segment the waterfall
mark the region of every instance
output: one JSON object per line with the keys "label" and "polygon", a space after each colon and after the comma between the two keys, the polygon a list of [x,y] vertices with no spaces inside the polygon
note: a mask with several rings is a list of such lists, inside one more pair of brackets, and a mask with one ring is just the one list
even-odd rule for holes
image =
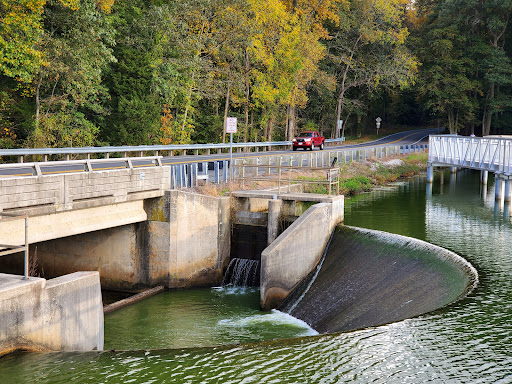
{"label": "waterfall", "polygon": [[233,258],[227,268],[223,281],[222,286],[233,286],[244,287],[259,286],[260,282],[260,264],[258,260],[251,260],[247,259]]}

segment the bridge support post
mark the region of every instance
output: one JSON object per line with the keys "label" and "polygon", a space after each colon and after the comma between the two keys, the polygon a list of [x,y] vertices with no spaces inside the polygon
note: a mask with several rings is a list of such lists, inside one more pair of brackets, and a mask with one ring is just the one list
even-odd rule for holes
{"label": "bridge support post", "polygon": [[505,187],[504,194],[504,201],[507,202],[511,202],[511,175],[505,175],[504,178]]}
{"label": "bridge support post", "polygon": [[450,167],[450,172],[453,173],[457,173],[458,169],[458,167]]}
{"label": "bridge support post", "polygon": [[488,171],[484,170],[482,170],[481,173],[481,184],[486,185],[487,185],[488,181]]}
{"label": "bridge support post", "polygon": [[431,162],[428,162],[427,165],[427,183],[431,184],[432,182],[433,184],[433,166]]}
{"label": "bridge support post", "polygon": [[283,208],[283,200],[280,199],[268,200],[268,215],[267,238],[267,245],[269,245],[277,238],[279,231],[279,223],[281,216]]}
{"label": "bridge support post", "polygon": [[502,180],[503,182],[502,175],[497,173],[495,175],[495,200],[501,200],[501,199],[503,196],[503,185]]}

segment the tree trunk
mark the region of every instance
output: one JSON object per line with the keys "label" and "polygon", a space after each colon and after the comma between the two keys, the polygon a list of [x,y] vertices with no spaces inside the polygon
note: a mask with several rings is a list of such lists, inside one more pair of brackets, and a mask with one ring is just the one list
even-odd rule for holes
{"label": "tree trunk", "polygon": [[273,118],[272,114],[269,118],[268,122],[267,135],[267,141],[272,141],[273,122]]}
{"label": "tree trunk", "polygon": [[252,109],[251,110],[251,114],[250,112],[251,117],[250,126],[250,140],[253,141],[259,141],[255,139],[253,135],[254,119],[254,113]]}
{"label": "tree trunk", "polygon": [[244,142],[247,142],[247,138],[249,127],[249,109],[250,87],[250,76],[249,78],[250,70],[250,63],[249,58],[248,51],[246,48],[244,61],[245,63],[245,99],[244,103],[245,117],[245,125],[244,138]]}
{"label": "tree trunk", "polygon": [[35,98],[36,107],[35,116],[35,122],[36,128],[37,130],[39,126],[40,112],[40,104],[41,106],[40,99],[40,89],[42,81],[42,77],[39,77],[38,82],[36,87]]}
{"label": "tree trunk", "polygon": [[287,121],[288,119],[288,133],[287,140],[291,140],[294,138],[295,134],[296,125],[295,116],[295,106],[289,104],[288,109],[288,113],[289,115]]}
{"label": "tree trunk", "polygon": [[226,95],[225,104],[224,115],[223,130],[222,139],[222,143],[225,143],[226,133],[226,122],[228,115],[227,117],[229,110],[230,88],[230,84],[228,83]]}
{"label": "tree trunk", "polygon": [[486,99],[486,103],[483,114],[482,121],[482,136],[486,136],[490,134],[491,125],[492,121],[492,113],[490,110],[490,104],[494,98],[495,83],[491,83],[490,86],[489,92]]}

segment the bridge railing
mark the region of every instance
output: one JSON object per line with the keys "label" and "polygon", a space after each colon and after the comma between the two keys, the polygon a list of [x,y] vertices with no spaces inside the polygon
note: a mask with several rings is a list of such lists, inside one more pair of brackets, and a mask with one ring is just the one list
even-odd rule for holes
{"label": "bridge railing", "polygon": [[508,174],[512,173],[512,137],[486,136],[488,137],[466,137],[454,135],[431,135],[429,138],[429,157],[428,161],[434,165],[443,165],[453,167],[462,167],[504,173]]}
{"label": "bridge railing", "polygon": [[[81,147],[54,148],[6,149],[0,149],[0,157],[11,156],[17,157],[17,163],[23,163],[27,156],[41,156],[44,163],[52,157],[58,157],[59,159],[70,160],[72,156],[82,156],[89,159],[95,155],[99,155],[105,158],[115,155],[125,158],[132,154],[138,157],[143,157],[146,153],[150,153],[154,156],[158,156],[162,153],[166,153],[171,157],[175,151],[185,156],[190,151],[197,155],[201,153],[210,155],[212,150],[220,154],[224,151],[228,151],[230,147],[230,143],[220,143],[212,144],[154,145],[130,146]],[[233,143],[232,148],[236,151],[251,151],[285,149],[290,149],[292,145],[292,141],[273,141],[269,142],[255,142]],[[326,139],[326,145],[336,145],[342,143],[342,139]]]}

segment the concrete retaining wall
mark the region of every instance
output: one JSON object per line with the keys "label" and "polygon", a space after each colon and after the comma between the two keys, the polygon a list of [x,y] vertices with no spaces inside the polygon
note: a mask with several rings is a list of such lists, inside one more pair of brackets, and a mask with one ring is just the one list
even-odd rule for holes
{"label": "concrete retaining wall", "polygon": [[261,307],[266,310],[278,307],[297,284],[301,282],[314,268],[321,259],[326,245],[336,225],[343,221],[344,209],[344,199],[339,199],[329,203],[321,203],[312,206],[291,225],[268,247],[264,250],[261,256],[261,284],[260,288],[261,302]]}
{"label": "concrete retaining wall", "polygon": [[[140,224],[127,225],[44,242],[31,245],[31,256],[37,250],[37,263],[41,272],[48,278],[64,275],[78,271],[90,270],[99,271],[102,287],[106,289],[124,291],[137,291],[151,285],[148,276],[147,257],[144,253],[141,244],[145,237],[146,225]],[[21,261],[22,257],[17,258]]]}
{"label": "concrete retaining wall", "polygon": [[[216,285],[222,283],[222,272],[229,260],[231,231],[230,222],[230,197],[213,197],[178,191],[167,191],[164,197],[145,200],[143,212],[148,217],[147,221],[44,242],[31,245],[31,255],[37,247],[37,261],[46,276],[51,277],[83,270],[99,270],[102,285],[104,289],[127,291],[136,291],[161,284],[169,288],[178,288]],[[18,263],[24,259],[18,255]]]}
{"label": "concrete retaining wall", "polygon": [[79,272],[47,281],[41,278],[32,278],[25,280],[20,276],[0,274],[0,355],[19,349],[46,351],[79,351],[102,350],[104,333],[103,324],[103,310],[98,272]]}
{"label": "concrete retaining wall", "polygon": [[230,197],[214,197],[179,191],[170,191],[148,212],[149,222],[149,236],[147,244],[148,248],[150,271],[150,280],[156,283],[164,284],[170,288],[178,288],[216,285],[222,283],[222,271],[229,262],[231,230]]}

